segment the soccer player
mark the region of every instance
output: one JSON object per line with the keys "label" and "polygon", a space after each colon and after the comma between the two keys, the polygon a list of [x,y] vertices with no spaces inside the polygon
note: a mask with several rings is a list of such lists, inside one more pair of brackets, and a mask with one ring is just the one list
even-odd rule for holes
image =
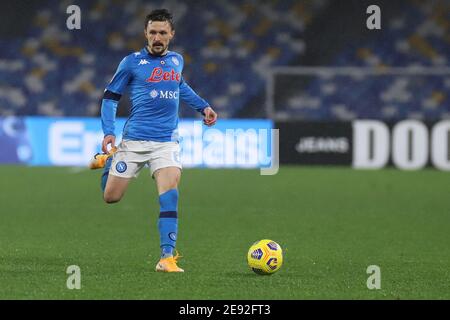
{"label": "soccer player", "polygon": [[[178,253],[174,256],[177,237],[178,201],[179,194],[177,188],[181,175],[181,168],[177,130],[179,101],[180,98],[204,116],[203,123],[209,127],[216,123],[217,115],[207,102],[196,94],[183,78],[182,73],[184,64],[183,57],[178,53],[168,50],[169,44],[175,34],[171,13],[164,9],[153,10],[146,18],[144,32],[148,43],[144,48],[125,57],[120,63],[114,76],[104,92],[101,109],[102,126],[104,134],[102,146],[103,154],[97,154],[89,166],[93,169],[104,168],[101,180],[104,202],[109,203],[118,202],[123,196],[131,179],[137,175],[144,165],[148,164],[152,176],[155,180],[159,196],[160,212],[158,224],[160,236],[161,257],[156,266],[156,271],[169,272],[184,272],[177,265]],[[118,102],[127,86],[130,92],[131,112],[123,130],[123,141],[115,147],[115,118]]]}

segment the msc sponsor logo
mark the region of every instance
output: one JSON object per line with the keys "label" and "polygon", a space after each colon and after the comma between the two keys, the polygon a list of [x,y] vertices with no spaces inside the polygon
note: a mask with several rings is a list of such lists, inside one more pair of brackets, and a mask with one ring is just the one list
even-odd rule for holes
{"label": "msc sponsor logo", "polygon": [[178,99],[178,91],[171,91],[165,90],[167,91],[160,91],[159,94],[160,98],[167,99]]}
{"label": "msc sponsor logo", "polygon": [[152,90],[149,94],[152,98],[156,98],[158,97],[162,99],[177,99],[179,98],[179,94],[178,91],[168,91],[170,90],[162,91],[162,90],[158,92],[157,90]]}
{"label": "msc sponsor logo", "polygon": [[175,81],[180,82],[181,78],[181,74],[172,69],[169,71],[163,71],[162,67],[157,67],[155,68],[154,68],[150,76],[146,81],[147,82],[157,83],[163,81]]}

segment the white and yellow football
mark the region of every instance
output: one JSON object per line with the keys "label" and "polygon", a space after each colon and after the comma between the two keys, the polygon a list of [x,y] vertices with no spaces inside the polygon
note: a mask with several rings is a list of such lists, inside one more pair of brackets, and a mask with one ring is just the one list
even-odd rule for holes
{"label": "white and yellow football", "polygon": [[283,261],[283,255],[281,246],[273,240],[265,239],[256,242],[251,246],[248,252],[247,257],[248,264],[251,269],[256,273],[260,275],[270,275],[276,272],[281,268]]}

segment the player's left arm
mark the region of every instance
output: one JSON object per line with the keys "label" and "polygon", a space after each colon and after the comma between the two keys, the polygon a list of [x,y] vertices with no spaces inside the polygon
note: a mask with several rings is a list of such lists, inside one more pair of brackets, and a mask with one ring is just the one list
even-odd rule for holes
{"label": "player's left arm", "polygon": [[194,109],[199,112],[204,116],[204,121],[203,119],[204,124],[208,126],[212,126],[216,123],[218,115],[212,108],[207,101],[202,98],[187,84],[182,77],[180,84],[180,98],[190,106]]}

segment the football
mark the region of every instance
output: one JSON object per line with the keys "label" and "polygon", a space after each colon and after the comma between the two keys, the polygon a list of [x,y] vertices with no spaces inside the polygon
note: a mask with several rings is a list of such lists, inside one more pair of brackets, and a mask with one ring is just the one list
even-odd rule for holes
{"label": "football", "polygon": [[283,255],[281,246],[273,240],[265,239],[256,242],[251,246],[248,252],[247,257],[247,261],[250,268],[256,273],[260,275],[270,275],[276,272],[281,268],[283,261]]}

